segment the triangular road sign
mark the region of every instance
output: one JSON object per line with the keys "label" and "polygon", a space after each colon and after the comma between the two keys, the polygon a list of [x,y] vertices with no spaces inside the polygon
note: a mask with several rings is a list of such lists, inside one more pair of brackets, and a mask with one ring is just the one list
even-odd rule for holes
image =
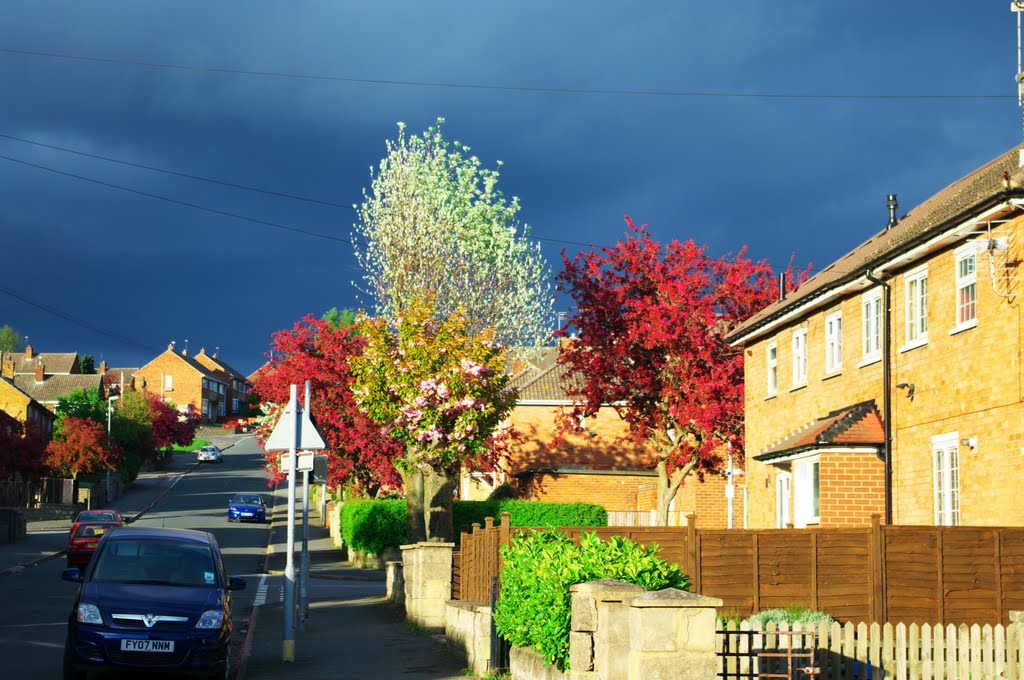
{"label": "triangular road sign", "polygon": [[293,432],[294,414],[290,406],[285,409],[270,436],[263,447],[268,451],[288,451],[294,446],[299,450],[321,450],[326,448],[324,440],[307,413],[297,406],[299,413],[299,423],[300,429],[298,441],[295,441]]}

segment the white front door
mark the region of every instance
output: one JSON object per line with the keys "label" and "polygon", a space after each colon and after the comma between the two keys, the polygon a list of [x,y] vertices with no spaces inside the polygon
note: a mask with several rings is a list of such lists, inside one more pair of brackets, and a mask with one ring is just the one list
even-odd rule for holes
{"label": "white front door", "polygon": [[788,472],[778,472],[776,475],[776,510],[777,528],[785,528],[790,524],[791,520],[790,507],[791,509],[791,474]]}

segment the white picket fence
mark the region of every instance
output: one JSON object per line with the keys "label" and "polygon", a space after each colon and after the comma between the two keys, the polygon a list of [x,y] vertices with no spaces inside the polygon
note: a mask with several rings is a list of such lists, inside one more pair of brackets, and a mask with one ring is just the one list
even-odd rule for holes
{"label": "white picket fence", "polygon": [[[808,677],[802,669],[809,666],[810,658],[798,653],[814,648],[814,665],[821,680],[878,680],[889,678],[896,680],[1024,680],[1024,624],[955,626],[904,624],[793,624],[755,624],[730,622],[718,636],[718,653],[733,652],[721,658],[720,676],[724,678],[747,678],[777,673],[787,673],[791,664],[793,670],[789,677],[799,679]],[[792,648],[792,662],[779,654],[789,654]],[[737,634],[736,631],[752,631],[752,634]],[[755,655],[767,652],[771,657]]]}
{"label": "white picket fence", "polygon": [[[611,527],[634,527],[657,526],[656,510],[641,511],[607,511],[608,520],[607,525]],[[668,511],[668,526],[675,527],[686,527],[686,513],[682,511]]]}

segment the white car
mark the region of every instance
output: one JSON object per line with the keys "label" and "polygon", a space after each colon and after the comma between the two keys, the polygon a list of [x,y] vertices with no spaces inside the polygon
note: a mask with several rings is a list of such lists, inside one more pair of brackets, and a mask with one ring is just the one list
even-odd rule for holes
{"label": "white car", "polygon": [[222,451],[216,446],[210,445],[203,447],[197,451],[197,461],[201,463],[204,462],[208,462],[223,463]]}

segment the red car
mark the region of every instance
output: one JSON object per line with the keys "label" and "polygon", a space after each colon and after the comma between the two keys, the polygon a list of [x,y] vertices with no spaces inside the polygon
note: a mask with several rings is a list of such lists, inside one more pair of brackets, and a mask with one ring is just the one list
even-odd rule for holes
{"label": "red car", "polygon": [[108,523],[122,526],[126,526],[133,520],[123,518],[117,511],[100,509],[98,510],[86,510],[79,513],[75,519],[69,532],[69,538],[75,535],[75,533],[80,524],[91,523]]}
{"label": "red car", "polygon": [[67,553],[67,567],[78,567],[83,570],[90,560],[100,539],[108,531],[123,526],[119,523],[109,522],[85,522],[76,524],[70,537]]}

